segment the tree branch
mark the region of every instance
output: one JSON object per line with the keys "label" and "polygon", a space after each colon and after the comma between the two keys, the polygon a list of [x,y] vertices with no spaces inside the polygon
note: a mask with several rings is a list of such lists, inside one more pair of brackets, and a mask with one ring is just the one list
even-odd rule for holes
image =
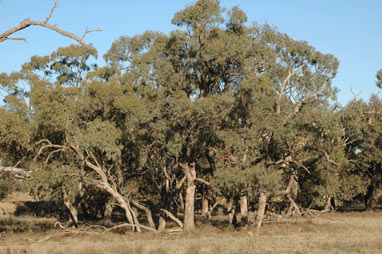
{"label": "tree branch", "polygon": [[175,222],[182,228],[183,228],[183,223],[169,211],[165,209],[159,209],[163,212],[171,219]]}
{"label": "tree branch", "polygon": [[89,47],[89,45],[84,42],[84,39],[87,34],[93,32],[100,31],[102,30],[98,28],[93,30],[88,30],[87,27],[85,32],[81,38],[72,33],[66,31],[59,28],[55,25],[52,25],[47,23],[50,19],[52,15],[54,10],[57,6],[56,2],[51,10],[49,15],[46,19],[45,21],[32,21],[28,18],[22,21],[19,25],[12,28],[0,34],[0,42],[2,42],[8,40],[23,40],[26,42],[26,38],[14,38],[8,37],[11,35],[17,32],[27,28],[30,26],[41,26],[56,32],[66,37],[68,37],[76,41],[82,45],[82,46]]}
{"label": "tree branch", "polygon": [[201,178],[195,178],[195,181],[197,181],[206,185],[209,186],[211,185],[209,182]]}
{"label": "tree branch", "polygon": [[297,74],[305,65],[305,63],[302,64],[302,65],[298,67],[295,71],[291,72],[289,72],[287,77],[283,80],[282,86],[280,90],[280,93],[276,101],[276,114],[278,114],[278,116],[281,112],[280,103],[281,105],[281,99],[285,92],[287,84],[291,77]]}
{"label": "tree branch", "polygon": [[49,15],[44,22],[45,23],[47,23],[51,17],[55,8],[57,7],[57,2],[55,2],[51,10]]}
{"label": "tree branch", "polygon": [[331,160],[328,154],[325,150],[320,150],[325,156],[328,162],[332,163],[337,166],[338,166],[340,165],[336,162],[332,160]]}
{"label": "tree branch", "polygon": [[157,230],[150,227],[144,226],[140,224],[136,224],[124,223],[125,224],[118,225],[108,229],[103,232],[103,234],[110,231],[115,229],[118,228],[129,226],[130,227],[138,227],[149,230],[155,232],[157,232]]}
{"label": "tree branch", "polygon": [[287,117],[284,119],[283,124],[286,124],[288,120],[292,118],[293,116],[297,114],[304,104],[305,104],[312,98],[316,96],[320,93],[324,91],[326,89],[323,87],[316,92],[312,93],[309,95],[305,97],[305,98],[298,102],[293,111],[289,113]]}

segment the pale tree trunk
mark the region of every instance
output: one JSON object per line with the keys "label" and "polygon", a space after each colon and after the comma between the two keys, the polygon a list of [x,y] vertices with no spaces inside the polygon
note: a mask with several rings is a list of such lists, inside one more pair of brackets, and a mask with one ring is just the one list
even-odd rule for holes
{"label": "pale tree trunk", "polygon": [[146,214],[147,220],[149,224],[150,227],[154,229],[155,229],[155,225],[150,208],[143,205],[136,201],[132,200],[131,203],[136,207],[139,209],[143,210]]}
{"label": "pale tree trunk", "polygon": [[66,189],[65,191],[65,187],[62,187],[63,196],[63,200],[65,205],[68,209],[69,211],[70,219],[75,227],[78,228],[78,211],[77,207],[73,206],[71,201],[68,195]]}
{"label": "pale tree trunk", "polygon": [[161,216],[160,215],[159,220],[158,231],[163,231],[165,229],[166,225],[166,220]]}
{"label": "pale tree trunk", "polygon": [[267,202],[267,193],[263,191],[260,194],[258,206],[258,210],[256,218],[256,222],[255,222],[257,229],[260,229],[264,216],[265,212],[265,210]]}
{"label": "pale tree trunk", "polygon": [[[122,209],[124,209],[126,217],[129,223],[130,224],[137,225],[133,227],[133,231],[141,232],[141,230],[139,226],[139,222],[136,218],[135,214],[131,208],[129,201],[128,201],[118,192],[113,188],[109,182],[107,177],[102,167],[101,167],[92,153],[90,153],[91,157],[93,158],[96,163],[96,164],[93,163],[88,160],[90,159],[85,159],[85,164],[97,173],[101,178],[100,182],[96,184],[96,186],[108,192],[119,204]],[[72,148],[82,157],[80,158],[84,158],[84,156],[79,152],[77,148],[72,146],[71,148]]]}
{"label": "pale tree trunk", "polygon": [[324,209],[327,210],[335,210],[336,208],[335,199],[334,197],[330,197],[330,195],[327,199],[326,205],[325,205]]}
{"label": "pale tree trunk", "polygon": [[186,198],[185,202],[184,221],[183,223],[185,232],[186,231],[191,231],[195,229],[194,218],[194,209],[195,189],[196,189],[195,182],[196,176],[195,163],[191,163],[193,164],[190,166],[184,164],[180,164],[187,179]]}
{"label": "pale tree trunk", "polygon": [[248,222],[248,201],[247,196],[241,196],[240,201],[240,209],[241,221],[241,225],[246,225]]}
{"label": "pale tree trunk", "polygon": [[191,231],[195,229],[194,220],[194,201],[195,191],[196,187],[194,183],[189,183],[186,190],[186,199],[184,217],[184,230],[187,231]]}
{"label": "pale tree trunk", "polygon": [[207,198],[206,199],[205,195],[203,195],[202,202],[202,206],[201,215],[205,217],[207,217],[209,209],[209,202]]}
{"label": "pale tree trunk", "polygon": [[103,224],[108,227],[112,226],[112,214],[113,208],[114,198],[110,197],[105,205],[104,215],[103,220]]}
{"label": "pale tree trunk", "polygon": [[179,201],[180,203],[179,207],[180,211],[184,213],[185,209],[185,205],[184,201],[183,194],[182,192],[179,192]]}
{"label": "pale tree trunk", "polygon": [[297,196],[298,190],[298,184],[297,179],[298,177],[297,172],[295,169],[289,179],[288,186],[286,192],[287,197],[290,202],[290,204],[287,215],[291,215],[296,214],[300,216],[301,216],[301,214],[300,210],[294,200]]}
{"label": "pale tree trunk", "polygon": [[116,191],[109,185],[104,183],[100,183],[98,186],[102,188],[108,192],[120,205],[123,210],[124,208],[125,214],[125,215],[129,223],[132,224],[136,225],[138,226],[134,226],[133,229],[134,231],[141,232],[141,230],[139,226],[139,223],[132,209],[131,208],[130,204],[121,194]]}

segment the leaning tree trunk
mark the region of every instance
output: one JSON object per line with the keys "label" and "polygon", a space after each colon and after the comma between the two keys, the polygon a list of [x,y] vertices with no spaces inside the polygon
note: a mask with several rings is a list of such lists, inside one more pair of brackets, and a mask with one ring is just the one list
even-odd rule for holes
{"label": "leaning tree trunk", "polygon": [[134,214],[129,202],[119,193],[112,188],[111,186],[105,183],[100,183],[98,186],[103,189],[107,191],[120,205],[123,210],[124,208],[125,214],[125,215],[129,223],[129,224],[136,225],[133,228],[134,231],[141,232],[141,229],[140,229],[138,220],[136,218],[135,214]]}
{"label": "leaning tree trunk", "polygon": [[164,230],[166,226],[166,221],[161,215],[159,218],[158,227],[158,231],[160,232]]}
{"label": "leaning tree trunk", "polygon": [[191,231],[195,229],[194,218],[194,208],[195,190],[196,188],[195,183],[196,175],[195,164],[193,163],[194,164],[190,166],[182,164],[181,165],[182,168],[187,180],[186,197],[185,203],[184,220],[183,224],[184,226],[184,230],[187,231]]}
{"label": "leaning tree trunk", "polygon": [[260,194],[259,201],[258,210],[256,218],[256,222],[255,222],[257,229],[260,229],[264,216],[265,212],[265,210],[267,202],[267,193],[263,191]]}
{"label": "leaning tree trunk", "polygon": [[243,226],[247,224],[248,224],[248,201],[247,196],[241,196],[240,201],[240,209],[241,221],[241,225]]}
{"label": "leaning tree trunk", "polygon": [[[139,222],[136,218],[135,214],[131,208],[129,201],[127,200],[118,192],[111,186],[106,175],[104,171],[100,166],[93,163],[88,160],[90,159],[85,159],[85,164],[97,173],[101,178],[100,182],[97,183],[96,186],[104,190],[110,194],[120,205],[121,208],[124,209],[126,217],[129,223],[130,224],[134,225],[133,230],[138,232],[142,232],[139,226]],[[74,147],[71,147],[83,158],[85,157]],[[96,160],[95,157],[94,160]]]}
{"label": "leaning tree trunk", "polygon": [[155,225],[152,215],[152,213],[149,207],[147,207],[141,204],[137,201],[132,200],[131,202],[132,204],[133,205],[139,209],[143,210],[146,214],[146,217],[150,227],[154,229],[155,229]]}
{"label": "leaning tree trunk", "polygon": [[78,211],[77,207],[73,206],[73,205],[68,195],[66,189],[65,191],[65,187],[62,187],[63,198],[64,204],[68,209],[69,211],[70,219],[75,227],[78,228]]}

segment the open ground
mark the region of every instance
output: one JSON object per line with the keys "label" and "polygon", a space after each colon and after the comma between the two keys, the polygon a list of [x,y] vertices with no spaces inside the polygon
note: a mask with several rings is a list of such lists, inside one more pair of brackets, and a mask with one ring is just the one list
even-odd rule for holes
{"label": "open ground", "polygon": [[[249,227],[237,229],[222,227],[215,223],[222,218],[214,218],[210,224],[203,224],[193,233],[156,233],[109,232],[104,234],[96,229],[87,233],[78,233],[66,234],[57,229],[36,233],[36,225],[47,227],[54,225],[54,220],[29,217],[4,217],[0,219],[3,232],[0,239],[0,253],[221,253],[354,253],[382,253],[382,212],[350,212],[325,214],[312,218],[294,218],[268,221],[259,232]],[[16,233],[4,231],[4,225],[11,220],[14,227],[25,223],[30,225],[30,229],[24,226],[24,230],[29,232]]]}

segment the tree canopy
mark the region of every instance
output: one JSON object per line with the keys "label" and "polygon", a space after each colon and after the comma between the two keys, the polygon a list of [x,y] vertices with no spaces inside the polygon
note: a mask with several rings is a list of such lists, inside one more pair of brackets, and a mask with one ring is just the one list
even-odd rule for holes
{"label": "tree canopy", "polygon": [[[334,203],[341,205],[363,198],[367,208],[371,207],[372,197],[381,187],[382,101],[376,94],[367,102],[355,99],[342,109],[336,102],[337,88],[331,85],[339,64],[334,55],[321,53],[305,41],[297,41],[269,25],[247,24],[247,15],[236,6],[226,12],[216,0],[200,0],[173,15],[172,23],[178,27],[169,34],[150,31],[131,37],[123,36],[116,40],[104,56],[105,66],[96,65],[97,50],[89,45],[73,45],[61,48],[47,56],[35,56],[18,71],[0,74],[1,89],[5,92],[4,105],[0,107],[0,141],[1,173],[24,169],[30,174],[29,184],[33,193],[40,198],[63,202],[68,209],[74,225],[79,223],[78,212],[98,215],[95,206],[115,202],[123,209],[125,217],[136,232],[143,229],[162,230],[170,220],[188,232],[195,228],[194,217],[198,209],[196,200],[202,200],[201,214],[210,217],[217,205],[225,204],[231,223],[248,224],[248,209],[256,212],[255,226],[261,227],[266,209],[272,206],[279,207],[277,212],[298,217],[310,209],[335,209]],[[382,78],[379,70],[376,83],[379,88]],[[147,216],[144,224],[139,214]],[[240,215],[234,215],[240,208]]]}

